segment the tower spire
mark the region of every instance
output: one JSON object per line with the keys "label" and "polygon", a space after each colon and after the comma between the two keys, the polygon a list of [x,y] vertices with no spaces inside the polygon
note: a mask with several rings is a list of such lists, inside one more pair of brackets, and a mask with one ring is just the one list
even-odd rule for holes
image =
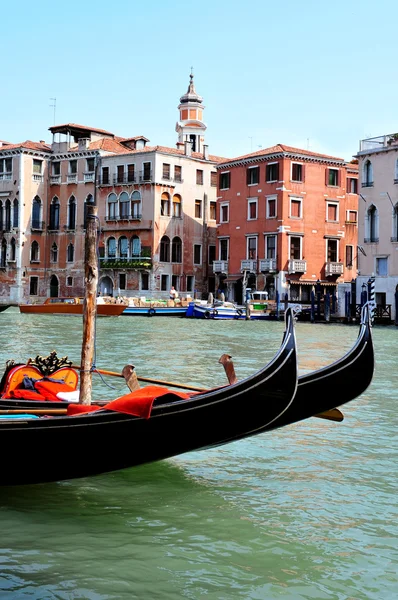
{"label": "tower spire", "polygon": [[207,127],[203,121],[203,98],[195,90],[193,68],[191,66],[190,79],[187,91],[184,95],[180,97],[180,103],[178,107],[180,114],[180,119],[175,126],[178,133],[178,138],[177,147],[185,146],[185,142],[190,142],[192,146],[192,151],[197,152],[203,151],[204,137],[204,133]]}

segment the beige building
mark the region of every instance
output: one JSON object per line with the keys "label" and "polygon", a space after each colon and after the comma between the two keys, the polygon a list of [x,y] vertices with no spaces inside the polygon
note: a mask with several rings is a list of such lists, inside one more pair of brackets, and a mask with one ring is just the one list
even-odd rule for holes
{"label": "beige building", "polygon": [[396,319],[395,300],[395,294],[398,283],[398,133],[361,140],[358,154],[360,185],[359,216],[358,241],[358,265],[357,294],[362,288],[363,284],[366,284],[370,277],[375,277],[376,302],[380,311],[384,312],[385,316],[391,311],[391,318]]}

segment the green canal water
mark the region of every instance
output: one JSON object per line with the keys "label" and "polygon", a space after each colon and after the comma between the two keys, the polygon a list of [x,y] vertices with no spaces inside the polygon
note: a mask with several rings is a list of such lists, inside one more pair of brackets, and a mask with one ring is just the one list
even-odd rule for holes
{"label": "green canal water", "polygon": [[[316,418],[212,450],[187,454],[162,462],[87,479],[18,488],[0,488],[0,599],[142,600],[325,599],[396,599],[398,595],[398,443],[397,438],[398,330],[393,327],[375,327],[376,373],[368,391],[344,408],[345,420],[338,424]],[[208,386],[226,382],[218,359],[225,351],[233,356],[238,377],[247,376],[272,357],[282,340],[283,322],[220,322],[167,318],[122,317],[97,320],[97,367],[120,371],[127,362],[135,364],[139,375]],[[79,362],[82,327],[81,317],[22,315],[14,307],[0,314],[1,347],[0,365],[8,359],[22,360],[54,350]],[[358,333],[357,326],[296,324],[300,374],[334,361],[350,348]],[[110,398],[125,391],[120,380],[106,378],[116,389],[110,389],[96,376],[94,386],[96,395]],[[36,460],[56,460],[57,455],[68,453],[68,447],[54,447]],[[100,448],[82,448],[82,452],[105,453],[114,440],[105,438]],[[35,448],[8,448],[8,453],[23,452],[34,454]]]}

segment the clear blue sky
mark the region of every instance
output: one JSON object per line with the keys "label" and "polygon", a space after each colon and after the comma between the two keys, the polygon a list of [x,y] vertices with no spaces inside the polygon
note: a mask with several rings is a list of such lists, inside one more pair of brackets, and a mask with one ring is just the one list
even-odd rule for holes
{"label": "clear blue sky", "polygon": [[131,0],[93,0],[2,2],[0,28],[1,51],[0,139],[15,142],[27,140],[52,140],[48,129],[53,123],[52,97],[57,99],[56,123],[74,122],[109,130],[121,136],[146,135],[152,144],[175,146],[179,99],[188,87],[190,67],[194,67],[196,90],[203,96],[210,153],[230,158],[279,143],[305,148],[351,159],[361,138],[398,131],[397,0],[336,0],[327,3],[320,0],[249,1],[233,0],[150,0],[146,2]]}

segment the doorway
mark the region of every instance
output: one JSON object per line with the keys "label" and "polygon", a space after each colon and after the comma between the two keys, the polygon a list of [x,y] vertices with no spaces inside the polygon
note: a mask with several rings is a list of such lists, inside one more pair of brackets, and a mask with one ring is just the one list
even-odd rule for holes
{"label": "doorway", "polygon": [[58,278],[54,275],[52,275],[50,281],[50,297],[55,298],[59,296],[59,283]]}

